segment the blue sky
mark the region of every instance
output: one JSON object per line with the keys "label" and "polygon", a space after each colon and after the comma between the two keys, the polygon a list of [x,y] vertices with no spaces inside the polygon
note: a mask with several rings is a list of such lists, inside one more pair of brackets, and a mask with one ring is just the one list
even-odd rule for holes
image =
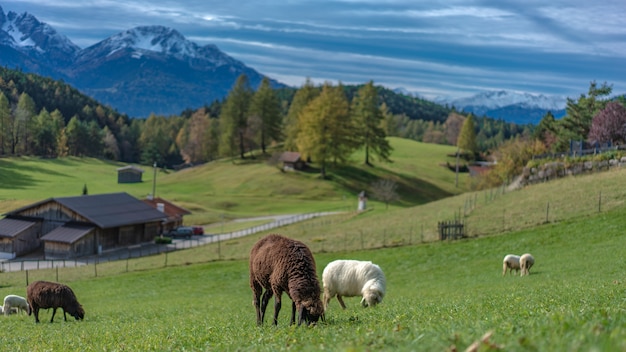
{"label": "blue sky", "polygon": [[615,94],[626,93],[626,3],[622,0],[481,1],[355,0],[326,1],[268,0],[259,1],[241,0],[216,1],[196,0],[5,0],[0,4],[5,12],[30,13],[68,37],[80,47],[85,48],[122,31],[141,25],[164,25],[177,30],[188,39],[201,45],[214,44],[227,54],[264,74],[298,88],[308,77],[318,84],[327,81],[334,83],[357,84],[369,81],[392,88],[403,88],[430,99],[441,96],[462,97],[493,89],[575,97],[587,92],[591,81],[611,83]]}

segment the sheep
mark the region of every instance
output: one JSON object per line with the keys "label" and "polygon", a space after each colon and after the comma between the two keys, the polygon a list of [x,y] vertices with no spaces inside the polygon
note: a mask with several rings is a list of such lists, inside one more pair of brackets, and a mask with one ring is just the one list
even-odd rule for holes
{"label": "sheep", "polygon": [[30,306],[25,298],[17,295],[6,295],[3,302],[3,307],[2,312],[3,310],[4,315],[9,315],[13,312],[19,313],[20,310],[26,312],[30,315]]}
{"label": "sheep", "polygon": [[519,261],[520,263],[520,267],[521,271],[520,276],[530,275],[529,269],[534,265],[534,258],[531,254],[527,253],[526,253],[521,256]]}
{"label": "sheep", "polygon": [[503,272],[502,274],[504,277],[508,269],[511,274],[513,270],[516,270],[516,274],[520,269],[520,256],[515,255],[511,254],[509,254],[504,257],[503,262]]}
{"label": "sheep", "polygon": [[38,313],[40,308],[46,309],[53,308],[53,313],[50,321],[52,324],[57,308],[63,308],[64,320],[67,321],[66,314],[67,312],[77,320],[83,320],[85,313],[83,307],[79,303],[74,293],[71,288],[61,283],[42,281],[36,281],[28,285],[27,290],[27,299],[32,311],[28,313],[34,312],[36,323],[39,323]]}
{"label": "sheep", "polygon": [[374,264],[370,261],[346,260],[335,260],[327,265],[323,271],[322,278],[324,289],[324,309],[327,310],[330,300],[336,295],[339,302],[342,308],[346,309],[342,296],[349,297],[362,296],[361,305],[365,307],[372,306],[382,302],[386,289],[386,280],[384,274],[378,265]]}
{"label": "sheep", "polygon": [[[298,313],[298,326],[305,322],[310,325],[315,325],[323,313],[323,305],[320,297],[321,293],[320,285],[317,277],[315,260],[310,250],[304,243],[276,234],[270,234],[257,242],[251,250],[249,263],[250,275],[250,283],[253,293],[253,304],[256,310],[257,325],[262,325],[269,300],[273,295],[275,296],[273,325],[278,325],[278,315],[281,308],[281,294],[285,291],[292,301],[291,325],[295,323],[296,309]],[[266,289],[261,300],[262,289]]]}

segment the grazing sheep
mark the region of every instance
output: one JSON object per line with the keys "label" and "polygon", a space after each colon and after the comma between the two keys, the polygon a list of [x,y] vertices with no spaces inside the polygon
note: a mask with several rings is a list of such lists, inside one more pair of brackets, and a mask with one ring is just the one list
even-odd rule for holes
{"label": "grazing sheep", "polygon": [[349,297],[362,296],[361,304],[365,307],[372,306],[382,302],[386,288],[386,280],[384,274],[378,265],[374,264],[370,261],[346,260],[337,260],[328,264],[323,271],[322,279],[324,288],[324,309],[326,310],[331,299],[336,295],[339,302],[342,308],[346,309],[342,296]]}
{"label": "grazing sheep", "polygon": [[25,298],[17,295],[7,295],[4,299],[2,312],[3,311],[4,315],[9,315],[13,312],[19,313],[20,310],[26,312],[30,315],[31,311],[30,312],[30,307]]}
{"label": "grazing sheep", "polygon": [[519,261],[520,263],[521,274],[519,276],[523,276],[531,274],[529,272],[530,268],[534,265],[534,258],[531,254],[527,253],[526,253],[521,256]]}
{"label": "grazing sheep", "polygon": [[[323,314],[323,305],[320,297],[321,291],[316,272],[316,266],[314,258],[310,250],[304,243],[275,234],[270,234],[257,242],[251,250],[249,266],[250,270],[250,285],[253,291],[253,304],[256,310],[257,324],[262,326],[269,299],[275,295],[274,316],[274,325],[278,325],[278,315],[281,308],[281,293],[286,292],[292,301],[291,325],[295,323],[296,309],[298,313],[298,325],[305,321],[309,324],[315,324]],[[266,289],[261,300],[262,289]]]}
{"label": "grazing sheep", "polygon": [[34,312],[36,323],[39,322],[38,314],[40,308],[46,309],[53,308],[53,313],[50,321],[52,324],[57,308],[63,308],[64,320],[67,321],[66,312],[75,317],[76,320],[83,319],[85,313],[83,307],[79,303],[73,291],[68,286],[59,283],[43,281],[36,281],[27,286],[27,298],[32,312]]}
{"label": "grazing sheep", "polygon": [[512,275],[512,270],[516,270],[516,275],[518,271],[519,273],[520,267],[520,256],[515,255],[511,254],[509,254],[504,257],[503,262],[503,271],[502,275],[504,276],[506,274],[507,270],[507,268]]}

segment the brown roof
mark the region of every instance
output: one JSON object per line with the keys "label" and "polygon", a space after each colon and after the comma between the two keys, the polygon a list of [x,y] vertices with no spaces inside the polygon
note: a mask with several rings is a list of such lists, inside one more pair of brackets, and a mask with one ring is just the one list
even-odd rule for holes
{"label": "brown roof", "polygon": [[157,209],[157,204],[162,203],[164,206],[164,213],[169,217],[177,217],[192,214],[189,210],[176,205],[166,200],[159,197],[149,199],[145,199],[142,201],[154,208]]}
{"label": "brown roof", "polygon": [[45,235],[41,239],[44,241],[58,242],[67,243],[71,244],[77,241],[95,229],[91,226],[77,225],[70,225],[66,224],[66,225],[58,227]]}
{"label": "brown roof", "polygon": [[0,219],[0,237],[8,237],[12,238],[16,236],[25,230],[35,225],[37,223],[35,222],[8,218]]}
{"label": "brown roof", "polygon": [[301,157],[300,153],[296,152],[283,152],[281,155],[279,160],[283,162],[290,162],[294,163],[298,161]]}

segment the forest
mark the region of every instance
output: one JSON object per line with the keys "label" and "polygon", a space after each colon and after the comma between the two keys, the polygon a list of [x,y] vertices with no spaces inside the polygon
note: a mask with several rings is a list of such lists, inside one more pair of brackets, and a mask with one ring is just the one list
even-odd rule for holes
{"label": "forest", "polygon": [[[325,167],[347,162],[347,156],[355,150],[363,148],[366,152],[364,163],[369,164],[376,160],[389,161],[391,150],[384,137],[395,136],[430,143],[457,145],[464,123],[471,117],[471,140],[467,152],[473,158],[502,157],[502,150],[511,144],[532,143],[532,153],[566,151],[571,140],[624,142],[624,128],[614,128],[622,119],[625,98],[611,98],[612,89],[610,85],[591,82],[589,91],[576,100],[568,99],[566,116],[558,121],[548,112],[538,125],[519,125],[483,116],[473,116],[419,98],[399,94],[370,82],[358,85],[331,84],[315,85],[308,79],[301,87],[273,89],[266,78],[258,87],[251,87],[245,75],[240,76],[227,97],[196,109],[189,108],[178,115],[166,116],[152,115],[144,119],[132,118],[83,94],[64,82],[7,68],[0,68],[0,155],[8,156],[31,155],[49,158],[67,156],[87,156],[147,165],[157,164],[169,168],[187,164],[194,165],[225,157],[245,159],[277,150],[298,151],[305,157]],[[600,115],[602,123],[596,121],[595,115]]]}

